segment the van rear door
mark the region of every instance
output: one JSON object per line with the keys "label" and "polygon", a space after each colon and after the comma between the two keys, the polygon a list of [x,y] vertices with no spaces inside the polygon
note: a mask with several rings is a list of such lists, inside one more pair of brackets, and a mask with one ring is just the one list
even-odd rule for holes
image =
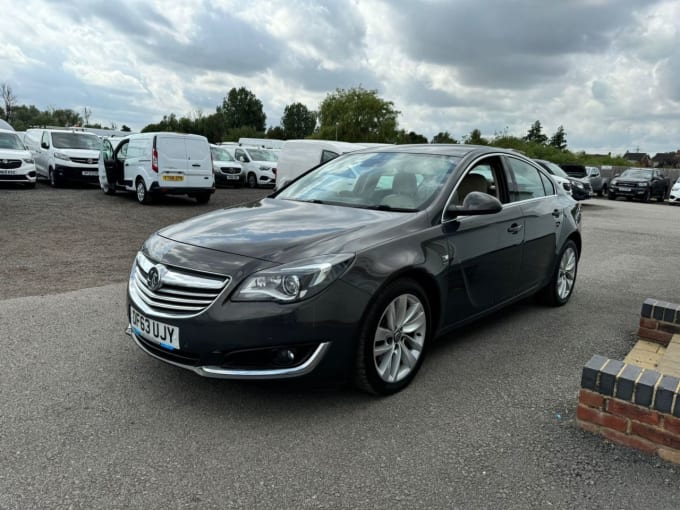
{"label": "van rear door", "polygon": [[188,137],[185,139],[187,159],[187,173],[190,175],[212,175],[212,159],[209,145],[206,139],[197,137]]}

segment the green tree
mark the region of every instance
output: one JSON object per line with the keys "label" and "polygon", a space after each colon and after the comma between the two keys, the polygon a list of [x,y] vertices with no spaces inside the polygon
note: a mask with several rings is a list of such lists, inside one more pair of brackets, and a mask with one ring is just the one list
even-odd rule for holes
{"label": "green tree", "polygon": [[404,130],[400,130],[396,132],[395,144],[427,144],[428,142],[426,137],[413,131],[408,132],[408,133]]}
{"label": "green tree", "polygon": [[269,127],[265,133],[265,137],[269,139],[276,139],[283,140],[287,139],[286,133],[283,127],[279,126]]}
{"label": "green tree", "polygon": [[475,128],[470,133],[470,134],[463,138],[466,144],[479,145],[488,145],[489,143],[488,139],[483,138],[479,129]]}
{"label": "green tree", "polygon": [[316,116],[315,112],[311,111],[302,103],[297,102],[286,106],[281,121],[281,125],[284,131],[286,139],[300,139],[305,138],[313,133],[316,126]]}
{"label": "green tree", "polygon": [[264,132],[266,127],[266,116],[263,110],[263,104],[252,92],[244,87],[238,89],[232,88],[223,100],[222,105],[217,107],[217,112],[221,114],[223,117],[226,130],[237,129],[247,127],[251,128],[257,132]]}
{"label": "green tree", "polygon": [[10,85],[6,83],[2,83],[0,86],[0,95],[2,99],[4,106],[3,116],[6,121],[11,123],[14,118],[14,109],[17,104],[17,99]]}
{"label": "green tree", "polygon": [[542,127],[540,121],[536,120],[533,125],[529,129],[527,134],[524,138],[525,141],[537,143],[542,144],[546,144],[548,141],[548,137],[542,133]]}
{"label": "green tree", "polygon": [[443,131],[445,132],[440,132],[433,137],[431,143],[434,144],[455,144],[460,143],[450,135],[448,131]]}
{"label": "green tree", "polygon": [[395,109],[393,102],[380,98],[376,90],[367,90],[361,87],[347,89],[340,89],[328,94],[321,104],[318,112],[319,128],[313,137],[323,139],[335,139],[353,142],[386,142],[391,143],[396,140],[397,128],[397,118],[400,112]]}
{"label": "green tree", "polygon": [[131,132],[131,128],[124,124],[121,127],[121,131],[124,132]]}
{"label": "green tree", "polygon": [[562,150],[566,150],[567,146],[566,134],[562,125],[560,125],[554,135],[550,138],[549,145],[556,148]]}
{"label": "green tree", "polygon": [[223,137],[223,141],[233,141],[235,142],[239,140],[239,138],[265,138],[265,131],[258,131],[253,128],[249,126],[243,126],[243,127],[228,129],[225,133]]}

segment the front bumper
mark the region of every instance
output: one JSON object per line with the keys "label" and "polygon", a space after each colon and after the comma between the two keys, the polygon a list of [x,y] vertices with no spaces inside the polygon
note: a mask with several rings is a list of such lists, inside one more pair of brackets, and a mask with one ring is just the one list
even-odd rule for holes
{"label": "front bumper", "polygon": [[587,190],[579,188],[573,185],[572,185],[571,189],[573,198],[578,201],[581,201],[589,199],[592,197],[592,192],[588,192]]}
{"label": "front bumper", "polygon": [[98,170],[98,166],[80,166],[76,167],[63,165],[59,164],[55,164],[54,170],[58,178],[61,179],[73,182],[78,182],[95,184],[99,184]]}
{"label": "front bumper", "polygon": [[642,197],[651,190],[649,187],[623,187],[616,185],[611,185],[609,191],[617,196],[634,197]]}
{"label": "front bumper", "polygon": [[221,172],[215,172],[215,183],[221,185],[237,185],[242,186],[245,182],[245,178],[244,174],[225,174]]}
{"label": "front bumper", "polygon": [[[131,306],[148,318],[179,328],[179,349],[170,349],[142,335],[141,331],[131,328],[129,332],[139,348],[152,357],[178,367],[186,369],[206,377],[230,379],[279,379],[309,376],[326,380],[344,380],[353,365],[357,334],[369,298],[368,294],[339,279],[318,295],[299,303],[281,304],[270,302],[233,302],[228,297],[236,287],[229,286],[208,308],[196,316],[181,318],[154,315],[153,311],[136,301],[128,289],[128,320]],[[286,363],[281,363],[280,353],[295,353]]]}
{"label": "front bumper", "polygon": [[680,204],[680,189],[672,189],[671,191],[668,199],[669,203],[676,204]]}
{"label": "front bumper", "polygon": [[0,183],[10,183],[33,184],[36,182],[37,176],[35,169],[32,165],[30,170],[22,168],[14,169],[0,169]]}

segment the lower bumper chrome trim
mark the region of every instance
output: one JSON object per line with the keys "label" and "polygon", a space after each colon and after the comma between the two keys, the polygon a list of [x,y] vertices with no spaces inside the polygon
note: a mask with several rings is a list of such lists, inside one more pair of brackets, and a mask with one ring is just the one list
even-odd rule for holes
{"label": "lower bumper chrome trim", "polygon": [[305,375],[313,371],[320,362],[330,347],[330,342],[322,342],[318,346],[307,360],[303,363],[297,366],[288,368],[252,370],[234,369],[228,369],[217,366],[190,366],[165,359],[148,350],[135,334],[130,325],[126,329],[125,333],[132,337],[139,348],[149,355],[161,361],[184,369],[193,371],[199,375],[204,377],[225,379],[252,380],[259,380],[293,378]]}

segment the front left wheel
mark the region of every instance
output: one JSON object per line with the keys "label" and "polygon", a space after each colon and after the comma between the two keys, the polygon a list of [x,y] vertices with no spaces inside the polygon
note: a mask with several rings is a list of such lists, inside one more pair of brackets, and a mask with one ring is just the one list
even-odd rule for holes
{"label": "front left wheel", "polygon": [[561,306],[567,303],[572,295],[577,274],[578,258],[578,250],[576,244],[570,240],[565,244],[560,253],[557,266],[554,271],[549,284],[540,291],[537,295],[539,301],[551,306]]}
{"label": "front left wheel", "polygon": [[418,283],[410,279],[402,279],[389,284],[370,307],[359,337],[354,381],[357,387],[372,394],[387,395],[395,393],[406,387],[415,376],[422,363],[424,354],[431,334],[431,312],[426,294]]}

